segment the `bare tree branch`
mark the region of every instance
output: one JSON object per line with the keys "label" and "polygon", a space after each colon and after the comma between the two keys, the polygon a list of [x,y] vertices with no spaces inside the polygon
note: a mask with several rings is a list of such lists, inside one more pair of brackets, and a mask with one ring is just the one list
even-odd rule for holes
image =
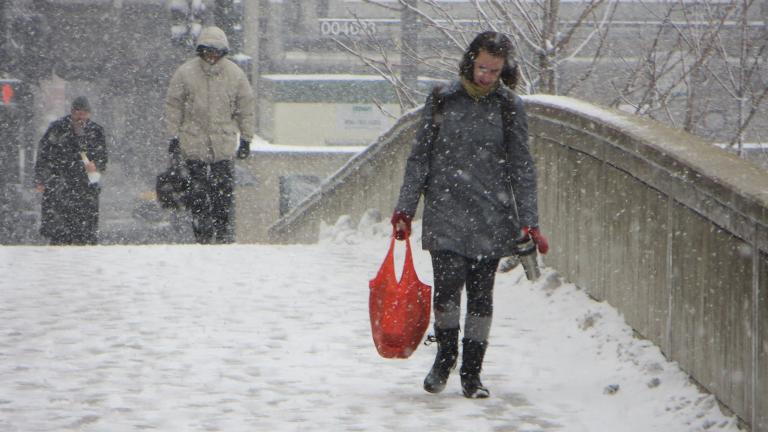
{"label": "bare tree branch", "polygon": [[[749,123],[763,125],[757,119],[768,98],[763,77],[768,60],[768,32],[757,34],[747,19],[747,11],[756,4],[755,0],[701,0],[697,2],[633,2],[633,6],[640,5],[643,14],[655,28],[639,31],[630,51],[634,56],[612,51],[625,44],[627,39],[616,41],[617,31],[627,31],[631,26],[616,27],[614,18],[625,4],[617,0],[586,0],[582,3],[561,4],[561,0],[473,0],[458,8],[437,0],[419,0],[418,4],[405,0],[398,0],[395,7],[376,0],[363,0],[389,9],[414,13],[421,22],[423,31],[440,38],[439,48],[427,49],[411,46],[406,39],[399,45],[400,61],[444,77],[455,76],[456,65],[469,40],[481,29],[491,29],[509,35],[516,47],[515,57],[521,74],[521,91],[587,95],[597,79],[610,68],[612,75],[608,80],[609,106],[629,106],[637,113],[693,132],[712,125],[705,124],[706,116],[713,111],[731,113],[739,118],[716,132],[722,136],[725,130],[737,137],[753,130]],[[423,89],[406,87],[397,74],[402,65],[391,59],[392,43],[375,42],[376,35],[368,35],[364,45],[345,41],[343,49],[360,58],[366,66],[395,86],[401,106],[406,107],[422,99]],[[578,76],[560,77],[561,70],[577,67]],[[737,108],[723,111],[721,104]]]}
{"label": "bare tree branch", "polygon": [[396,7],[390,6],[382,2],[374,0],[362,0],[363,3],[370,4],[386,9],[396,11],[401,13],[402,9]]}

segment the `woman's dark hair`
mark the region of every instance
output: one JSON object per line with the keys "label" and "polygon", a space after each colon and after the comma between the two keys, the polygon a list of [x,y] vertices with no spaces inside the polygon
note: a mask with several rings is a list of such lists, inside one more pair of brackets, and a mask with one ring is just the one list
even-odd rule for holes
{"label": "woman's dark hair", "polygon": [[508,88],[514,90],[519,80],[519,73],[517,64],[510,58],[514,51],[513,45],[510,39],[504,34],[492,31],[486,31],[477,35],[467,48],[459,64],[459,75],[469,81],[474,82],[473,75],[475,60],[482,49],[493,56],[505,59],[500,78]]}

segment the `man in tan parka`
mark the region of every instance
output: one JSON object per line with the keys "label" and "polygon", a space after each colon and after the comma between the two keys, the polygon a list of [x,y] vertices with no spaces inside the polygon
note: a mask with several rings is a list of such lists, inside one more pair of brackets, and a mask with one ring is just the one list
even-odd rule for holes
{"label": "man in tan parka", "polygon": [[187,61],[178,68],[172,78],[168,89],[165,109],[167,130],[170,136],[169,153],[185,164],[190,176],[190,187],[187,201],[192,213],[193,229],[197,243],[230,243],[234,241],[234,157],[245,160],[250,154],[250,141],[254,133],[255,100],[247,77],[239,66],[225,57],[229,50],[228,40],[224,32],[218,27],[205,27],[197,40],[197,57]]}

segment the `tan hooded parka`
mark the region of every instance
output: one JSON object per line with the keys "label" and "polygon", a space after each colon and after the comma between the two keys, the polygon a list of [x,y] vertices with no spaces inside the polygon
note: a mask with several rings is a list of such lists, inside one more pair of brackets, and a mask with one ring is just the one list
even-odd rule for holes
{"label": "tan hooded parka", "polygon": [[[211,65],[198,56],[183,63],[173,75],[168,89],[165,110],[167,131],[171,137],[178,137],[184,159],[195,159],[210,162],[233,159],[238,145],[237,133],[250,142],[254,133],[255,109],[255,101],[250,84],[243,70],[235,63],[224,57]],[[229,51],[229,45],[225,34],[219,27],[205,27],[200,34],[197,44]]]}

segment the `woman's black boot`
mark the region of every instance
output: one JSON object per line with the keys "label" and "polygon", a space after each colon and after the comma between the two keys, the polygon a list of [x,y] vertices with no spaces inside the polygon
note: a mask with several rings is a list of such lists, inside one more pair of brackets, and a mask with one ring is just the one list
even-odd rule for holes
{"label": "woman's black boot", "polygon": [[451,370],[455,367],[458,355],[458,338],[459,328],[453,329],[442,330],[435,327],[435,334],[438,345],[438,349],[434,363],[429,373],[424,380],[424,388],[427,392],[434,393],[439,393],[444,390],[448,378]]}
{"label": "woman's black boot", "polygon": [[460,374],[463,393],[466,398],[485,398],[489,397],[490,393],[488,389],[484,387],[480,379],[480,374],[485,353],[488,345],[487,341],[477,341],[464,338],[463,343],[462,364]]}

